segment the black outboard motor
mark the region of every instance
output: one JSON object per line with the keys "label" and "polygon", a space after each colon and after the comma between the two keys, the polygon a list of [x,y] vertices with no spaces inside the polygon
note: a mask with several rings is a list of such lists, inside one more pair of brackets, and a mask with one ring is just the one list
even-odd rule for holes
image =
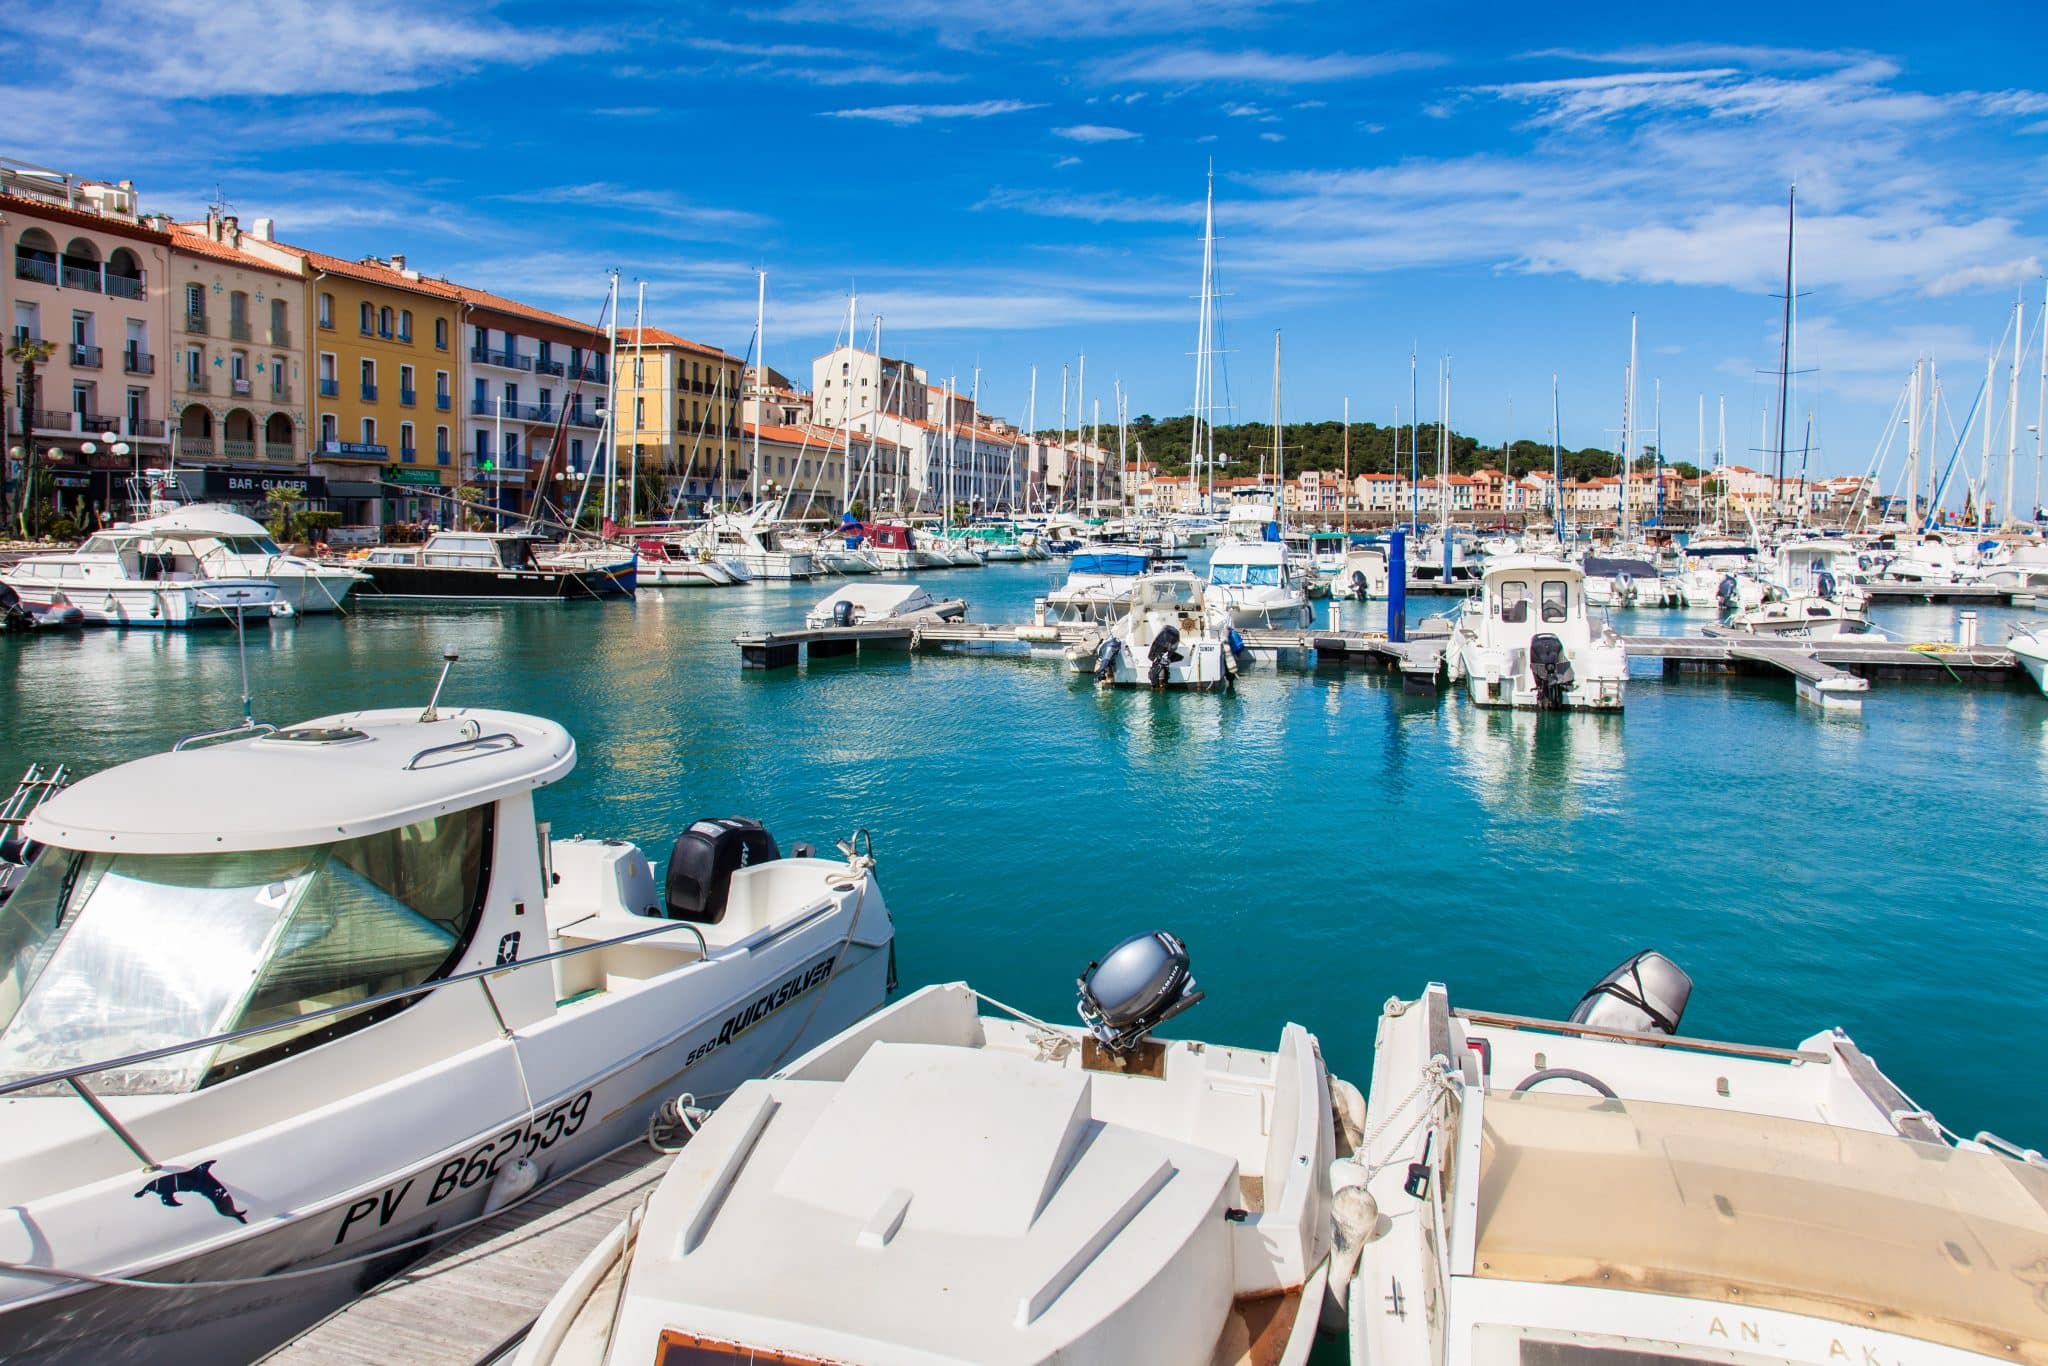
{"label": "black outboard motor", "polygon": [[855,605],[851,600],[842,598],[834,602],[832,610],[832,622],[835,627],[850,627],[853,623]]}
{"label": "black outboard motor", "polygon": [[1177,650],[1181,637],[1177,627],[1169,624],[1163,627],[1154,637],[1149,648],[1149,679],[1155,689],[1164,688],[1170,677],[1170,665],[1181,661],[1185,657]]}
{"label": "black outboard motor", "polygon": [[1692,989],[1692,979],[1672,961],[1653,949],[1639,952],[1609,972],[1582,997],[1568,1018],[1573,1023],[1645,1033],[1676,1034]]}
{"label": "black outboard motor", "polygon": [[1838,584],[1834,575],[1828,571],[1822,571],[1817,576],[1815,580],[1816,591],[1822,599],[1832,601],[1836,598],[1838,591]]}
{"label": "black outboard motor", "polygon": [[1121,643],[1113,636],[1106,636],[1097,647],[1094,677],[1098,683],[1108,681],[1113,677],[1117,659],[1121,650]]}
{"label": "black outboard motor", "polygon": [[18,632],[33,629],[35,625],[34,617],[22,604],[17,592],[5,583],[0,583],[0,633]]}
{"label": "black outboard motor", "polygon": [[1529,648],[1529,665],[1542,708],[1561,708],[1564,704],[1565,694],[1575,681],[1575,672],[1565,653],[1563,642],[1557,635],[1548,632],[1535,635],[1531,640]]}
{"label": "black outboard motor", "polygon": [[773,837],[758,821],[745,818],[716,818],[697,821],[675,840],[667,868],[665,898],[669,918],[704,924],[718,924],[725,914],[732,875],[739,869],[775,860],[782,856]]}
{"label": "black outboard motor", "polygon": [[1723,577],[1717,588],[1717,601],[1724,610],[1732,610],[1737,603],[1739,590],[1735,578],[1731,573]]}
{"label": "black outboard motor", "polygon": [[1078,980],[1079,1015],[1096,1039],[1111,1052],[1126,1053],[1136,1048],[1154,1028],[1198,1003],[1205,994],[1196,989],[1184,943],[1174,936],[1162,931],[1132,936],[1118,944],[1098,962],[1091,962]]}

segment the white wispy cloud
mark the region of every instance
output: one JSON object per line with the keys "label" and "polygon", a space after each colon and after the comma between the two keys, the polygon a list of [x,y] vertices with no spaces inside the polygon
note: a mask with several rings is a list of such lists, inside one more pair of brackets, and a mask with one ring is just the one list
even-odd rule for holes
{"label": "white wispy cloud", "polygon": [[1108,38],[1204,31],[1250,24],[1274,12],[1294,7],[1295,0],[1206,0],[1199,8],[1178,0],[1123,0],[1113,5],[1094,0],[1036,0],[1029,4],[1008,3],[1004,0],[794,0],[759,12],[764,20],[795,25],[845,25],[899,32],[909,29],[927,29],[943,46],[966,47],[1044,39]]}
{"label": "white wispy cloud", "polygon": [[631,230],[672,232],[678,230],[709,236],[753,234],[769,224],[769,219],[753,211],[697,202],[670,191],[608,182],[588,182],[539,188],[497,196],[505,202],[564,206],[606,212],[619,225]]}
{"label": "white wispy cloud", "polygon": [[1142,139],[1142,134],[1131,130],[1118,127],[1090,124],[1081,124],[1064,127],[1055,127],[1052,131],[1055,136],[1071,141],[1083,143],[1104,143]]}
{"label": "white wispy cloud", "polygon": [[1444,60],[1440,55],[1419,52],[1290,54],[1251,48],[1225,49],[1203,46],[1157,48],[1125,57],[1104,59],[1091,69],[1097,81],[1191,86],[1230,83],[1277,87],[1356,80],[1438,65]]}
{"label": "white wispy cloud", "polygon": [[898,126],[913,126],[930,120],[979,119],[1022,112],[1043,107],[1039,104],[1011,99],[999,99],[955,104],[903,104],[822,111],[825,117],[882,122]]}

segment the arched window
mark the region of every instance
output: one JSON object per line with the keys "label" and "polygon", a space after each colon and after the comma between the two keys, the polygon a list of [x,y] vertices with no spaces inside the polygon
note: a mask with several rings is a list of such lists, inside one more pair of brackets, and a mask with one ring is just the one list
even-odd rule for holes
{"label": "arched window", "polygon": [[403,341],[411,342],[413,334],[413,316],[410,309],[400,311],[399,320],[398,338]]}
{"label": "arched window", "polygon": [[86,289],[97,292],[102,289],[101,260],[98,248],[88,238],[73,238],[66,246],[61,259],[60,283],[66,287]]}
{"label": "arched window", "polygon": [[144,273],[135,254],[124,246],[116,249],[108,259],[105,278],[106,293],[125,298],[139,300],[144,297]]}
{"label": "arched window", "polygon": [[38,228],[31,228],[24,231],[17,240],[15,255],[15,274],[17,278],[53,285],[57,283],[56,245],[50,235]]}
{"label": "arched window", "polygon": [[387,338],[393,336],[393,312],[387,305],[379,310],[378,319],[378,330],[380,336]]}
{"label": "arched window", "polygon": [[367,301],[360,303],[360,331],[364,336],[374,335],[375,313],[373,305]]}
{"label": "arched window", "polygon": [[290,417],[283,413],[272,413],[265,422],[263,458],[274,460],[291,460],[293,456],[294,434],[294,425]]}

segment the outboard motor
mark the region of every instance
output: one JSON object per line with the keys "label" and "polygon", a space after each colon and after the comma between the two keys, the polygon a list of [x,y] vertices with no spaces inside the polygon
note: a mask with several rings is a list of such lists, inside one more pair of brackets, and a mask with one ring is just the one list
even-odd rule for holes
{"label": "outboard motor", "polygon": [[1693,987],[1692,979],[1672,961],[1655,950],[1641,951],[1609,972],[1583,995],[1567,1019],[1573,1023],[1638,1032],[1675,1035]]}
{"label": "outboard motor", "polygon": [[832,622],[835,627],[850,627],[853,623],[855,605],[850,599],[840,598],[834,602],[832,610]]}
{"label": "outboard motor", "polygon": [[1537,634],[1531,639],[1529,649],[1529,666],[1542,708],[1560,708],[1564,705],[1565,695],[1575,681],[1575,671],[1565,653],[1565,648],[1559,636],[1548,632]]}
{"label": "outboard motor", "polygon": [[781,858],[775,839],[759,821],[745,818],[715,818],[696,821],[673,844],[666,874],[665,900],[669,918],[704,924],[719,924],[726,911],[732,875],[740,869]]}
{"label": "outboard motor", "polygon": [[1097,682],[1105,682],[1113,677],[1117,659],[1121,650],[1121,643],[1113,636],[1105,636],[1096,649],[1096,667],[1094,675]]}
{"label": "outboard motor", "polygon": [[1179,651],[1180,633],[1177,627],[1169,624],[1161,628],[1152,641],[1149,648],[1149,680],[1155,689],[1164,687],[1170,677],[1170,665],[1181,661],[1184,657]]}
{"label": "outboard motor", "polygon": [[1368,596],[1368,584],[1367,579],[1363,571],[1354,570],[1350,576],[1350,581],[1353,592],[1353,596],[1362,601],[1366,600]]}
{"label": "outboard motor", "polygon": [[1731,574],[1724,575],[1717,589],[1717,600],[1724,610],[1731,610],[1737,603],[1739,592],[1735,577]]}
{"label": "outboard motor", "polygon": [[5,583],[0,583],[0,633],[25,631],[33,628],[35,624],[33,616],[22,604],[17,592]]}
{"label": "outboard motor", "polygon": [[1198,1003],[1205,996],[1195,985],[1184,943],[1168,932],[1160,931],[1127,937],[1098,962],[1092,961],[1078,980],[1079,1015],[1095,1038],[1109,1051],[1123,1055],[1138,1047],[1154,1028]]}

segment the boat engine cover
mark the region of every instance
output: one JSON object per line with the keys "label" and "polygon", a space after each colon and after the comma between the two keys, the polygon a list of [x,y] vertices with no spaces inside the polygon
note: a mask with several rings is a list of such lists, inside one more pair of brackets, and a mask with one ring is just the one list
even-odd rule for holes
{"label": "boat engine cover", "polygon": [[1151,1030],[1200,1001],[1204,994],[1196,988],[1184,943],[1169,933],[1159,931],[1131,936],[1117,945],[1098,962],[1091,962],[1078,981],[1079,1013],[1099,1040],[1114,1051],[1123,1052],[1135,1047]]}
{"label": "boat engine cover", "polygon": [[1559,636],[1546,632],[1532,636],[1529,646],[1529,667],[1534,682],[1548,704],[1555,705],[1561,703],[1564,693],[1575,683],[1575,673]]}
{"label": "boat engine cover", "polygon": [[1639,952],[1612,970],[1583,995],[1567,1019],[1574,1023],[1614,1029],[1675,1035],[1692,991],[1692,979],[1671,960],[1653,949]]}
{"label": "boat engine cover", "polygon": [[669,918],[704,924],[718,924],[725,914],[732,876],[739,869],[779,859],[780,851],[772,835],[755,819],[729,817],[699,820],[686,829],[674,842],[666,872],[665,899]]}

